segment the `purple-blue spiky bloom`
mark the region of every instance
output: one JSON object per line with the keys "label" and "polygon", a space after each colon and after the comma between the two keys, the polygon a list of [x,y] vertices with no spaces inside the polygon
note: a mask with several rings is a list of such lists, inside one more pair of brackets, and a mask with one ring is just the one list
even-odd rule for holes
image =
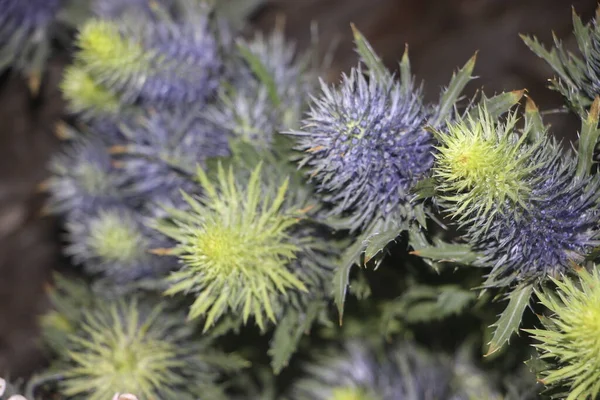
{"label": "purple-blue spiky bloom", "polygon": [[[354,341],[344,343],[344,348],[330,351],[319,357],[317,361],[306,366],[309,376],[295,383],[290,397],[294,400],[320,400],[343,399],[374,400],[465,400],[475,398],[484,398],[490,400],[499,400],[500,396],[481,379],[475,380],[481,374],[475,367],[471,367],[468,373],[463,366],[456,365],[452,358],[444,355],[429,353],[411,343],[405,343],[387,348],[381,348]],[[475,394],[486,397],[474,397]]]}
{"label": "purple-blue spiky bloom", "polygon": [[291,132],[298,137],[298,149],[306,153],[300,165],[306,166],[311,177],[316,181],[325,201],[332,205],[331,214],[340,217],[348,217],[348,227],[355,231],[369,223],[377,216],[386,216],[411,202],[410,190],[429,170],[433,163],[433,146],[432,135],[423,129],[428,112],[421,102],[419,91],[408,90],[390,79],[367,81],[361,70],[353,69],[349,75],[344,75],[339,88],[332,88],[321,82],[321,96],[314,100],[301,132]]}
{"label": "purple-blue spiky bloom", "polygon": [[525,207],[513,206],[512,210],[495,214],[488,230],[482,234],[477,233],[480,229],[473,226],[468,230],[477,250],[483,255],[481,262],[492,266],[493,270],[488,281],[493,284],[509,283],[514,279],[522,280],[541,279],[566,273],[576,264],[580,264],[600,243],[600,232],[598,228],[598,221],[600,217],[600,181],[595,177],[580,178],[576,176],[576,159],[571,155],[562,155],[558,145],[549,140],[539,150],[539,155],[531,160],[539,165],[532,174],[532,188]]}
{"label": "purple-blue spiky bloom", "polygon": [[48,183],[50,194],[49,206],[52,211],[58,213],[85,214],[93,212],[99,208],[122,204],[125,200],[121,193],[121,189],[125,183],[123,175],[114,166],[107,148],[98,138],[84,138],[74,140],[65,151],[54,158],[50,164],[50,169],[53,174]]}
{"label": "purple-blue spiky bloom", "polygon": [[[92,8],[95,14],[103,18],[118,18],[122,17],[128,13],[145,13],[150,16],[152,13],[152,8],[151,3],[158,1],[156,0],[95,0],[93,3]],[[166,6],[172,3],[172,0],[159,0],[158,3]]]}
{"label": "purple-blue spiky bloom", "polygon": [[151,249],[164,247],[171,244],[168,239],[146,226],[145,219],[139,212],[120,206],[101,208],[95,212],[67,219],[68,243],[66,253],[73,257],[75,262],[81,264],[88,273],[98,275],[104,280],[122,285],[141,280],[156,279],[161,277],[176,266],[176,262],[150,253]]}
{"label": "purple-blue spiky bloom", "polygon": [[199,112],[192,109],[170,110],[153,113],[121,128],[127,141],[124,145],[113,148],[120,171],[132,185],[127,189],[138,198],[145,200],[160,200],[175,197],[180,199],[180,190],[195,194],[199,188],[192,178],[198,165],[205,165],[207,158],[229,156],[229,146],[227,134],[200,116]]}
{"label": "purple-blue spiky bloom", "polygon": [[0,70],[12,64],[19,68],[27,68],[31,63],[38,62],[45,57],[47,50],[48,28],[53,21],[63,2],[62,0],[0,0]]}
{"label": "purple-blue spiky bloom", "polygon": [[206,102],[214,93],[219,84],[221,65],[219,45],[210,28],[210,21],[203,7],[198,7],[184,20],[175,20],[167,15],[158,15],[154,18],[129,14],[118,20],[90,20],[81,29],[78,40],[79,51],[76,56],[78,61],[96,85],[115,94],[122,104],[140,104],[146,106],[160,106],[190,103],[200,104]]}

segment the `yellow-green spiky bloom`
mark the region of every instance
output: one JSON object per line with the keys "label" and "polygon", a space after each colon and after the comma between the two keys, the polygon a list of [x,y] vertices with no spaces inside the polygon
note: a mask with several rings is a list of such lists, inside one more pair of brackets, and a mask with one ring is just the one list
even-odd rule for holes
{"label": "yellow-green spiky bloom", "polygon": [[558,291],[547,289],[536,293],[541,303],[552,312],[552,316],[540,318],[545,329],[527,330],[540,343],[535,345],[542,353],[541,357],[552,362],[546,371],[542,372],[541,382],[550,387],[564,387],[568,390],[567,400],[586,399],[597,399],[600,394],[600,272],[596,266],[591,273],[582,268],[578,274],[578,278],[553,279]]}
{"label": "yellow-green spiky bloom", "polygon": [[205,329],[209,328],[219,317],[228,311],[243,318],[245,323],[251,315],[261,329],[265,327],[265,317],[274,322],[279,311],[279,296],[285,296],[291,291],[307,291],[306,287],[289,265],[300,249],[288,235],[289,229],[298,222],[296,211],[285,207],[287,180],[277,188],[264,186],[261,179],[261,169],[260,165],[253,171],[245,186],[238,183],[231,168],[227,172],[219,165],[217,183],[213,184],[202,170],[198,170],[198,178],[204,190],[204,197],[196,199],[186,195],[185,199],[191,207],[191,211],[168,210],[173,223],[159,223],[157,228],[179,244],[168,253],[179,256],[182,268],[169,277],[171,286],[167,294],[185,293],[194,295],[196,299],[189,312],[190,320],[202,316],[206,318]]}
{"label": "yellow-green spiky bloom", "polygon": [[213,349],[213,339],[209,337],[197,338],[193,324],[186,323],[185,314],[173,310],[166,300],[158,298],[125,296],[117,300],[105,298],[102,293],[91,293],[91,288],[83,282],[75,282],[59,277],[50,293],[50,300],[55,309],[41,319],[45,342],[56,356],[52,369],[62,394],[70,399],[104,400],[113,398],[115,393],[133,393],[140,399],[164,399],[195,400],[205,395],[209,398],[221,399],[218,388],[213,382],[219,371],[227,365],[234,368],[244,365],[242,361]]}
{"label": "yellow-green spiky bloom", "polygon": [[493,216],[507,200],[523,205],[531,190],[526,179],[533,169],[528,164],[535,147],[527,148],[523,146],[527,136],[523,134],[520,138],[513,132],[517,121],[516,114],[509,115],[505,124],[496,124],[485,108],[479,108],[477,117],[470,116],[453,124],[449,125],[447,133],[438,133],[440,144],[437,148],[434,176],[437,181],[441,199],[455,206],[450,210],[453,217],[461,221],[476,215],[484,219]]}
{"label": "yellow-green spiky bloom", "polygon": [[113,115],[120,111],[120,104],[118,98],[106,88],[98,84],[83,67],[77,64],[73,64],[65,69],[61,89],[66,100],[70,111],[81,115],[84,117],[92,117],[101,114],[106,114]]}

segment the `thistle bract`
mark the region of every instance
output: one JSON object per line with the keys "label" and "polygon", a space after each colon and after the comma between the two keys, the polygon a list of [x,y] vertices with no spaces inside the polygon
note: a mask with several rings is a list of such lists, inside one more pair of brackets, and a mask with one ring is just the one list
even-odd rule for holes
{"label": "thistle bract", "polygon": [[449,125],[447,134],[439,133],[440,145],[434,172],[442,204],[448,213],[465,227],[467,239],[482,256],[477,262],[494,267],[487,283],[494,285],[507,285],[516,280],[544,279],[547,275],[555,276],[570,269],[573,262],[579,263],[599,244],[597,222],[600,211],[598,207],[598,180],[591,176],[581,177],[576,174],[577,162],[571,153],[564,154],[557,143],[543,133],[537,138],[533,138],[531,125],[527,125],[522,135],[518,136],[514,127],[516,120],[513,113],[504,125],[495,121],[480,107],[478,118]]}
{"label": "thistle bract", "polygon": [[565,98],[568,105],[573,109],[583,115],[595,98],[600,95],[600,27],[599,23],[600,9],[596,13],[596,17],[589,24],[584,24],[579,16],[573,11],[573,23],[575,30],[575,36],[582,58],[567,50],[556,36],[554,37],[555,47],[548,50],[535,38],[522,36],[522,38],[535,54],[542,58],[551,66],[559,77],[552,80],[551,87],[561,93]]}
{"label": "thistle bract", "polygon": [[527,330],[539,343],[535,345],[541,352],[541,357],[549,363],[546,370],[542,372],[541,382],[549,387],[565,389],[564,398],[569,400],[595,398],[600,394],[600,276],[596,266],[591,272],[581,268],[576,277],[566,277],[552,280],[557,287],[557,296],[550,288],[536,293],[540,302],[552,312],[551,316],[540,318],[545,328],[539,329]]}
{"label": "thistle bract", "polygon": [[191,211],[168,210],[174,225],[164,223],[157,226],[159,230],[176,241],[178,245],[170,253],[178,256],[181,262],[181,269],[169,277],[170,287],[167,294],[186,293],[193,294],[196,298],[189,312],[189,318],[206,317],[205,330],[209,327],[222,315],[228,311],[240,316],[246,321],[251,315],[262,329],[265,325],[265,317],[275,322],[279,304],[278,297],[284,296],[290,291],[306,291],[306,286],[287,266],[300,249],[289,240],[288,231],[298,222],[293,210],[282,208],[286,197],[287,181],[274,191],[272,187],[262,188],[260,165],[253,172],[246,186],[241,186],[236,180],[231,168],[228,173],[219,166],[217,186],[210,182],[204,172],[199,168],[198,175],[205,197],[197,199],[184,196],[191,207]]}
{"label": "thistle bract", "polygon": [[433,162],[432,149],[432,135],[423,129],[429,111],[421,104],[419,92],[408,91],[390,79],[367,81],[360,70],[354,69],[348,76],[344,76],[338,89],[321,84],[321,97],[314,101],[301,131],[291,133],[298,136],[298,149],[306,153],[300,165],[306,165],[312,178],[316,181],[325,201],[332,205],[331,215],[348,217],[348,227],[359,230],[378,216],[384,217],[411,203],[410,188],[428,172]]}

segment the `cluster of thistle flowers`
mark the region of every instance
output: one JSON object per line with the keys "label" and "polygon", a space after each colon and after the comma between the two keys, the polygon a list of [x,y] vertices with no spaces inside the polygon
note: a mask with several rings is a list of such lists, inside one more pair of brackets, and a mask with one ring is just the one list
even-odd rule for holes
{"label": "cluster of thistle flowers", "polygon": [[95,16],[79,27],[73,64],[66,69],[61,87],[74,121],[59,125],[60,136],[68,139],[65,150],[51,162],[52,178],[45,184],[50,192],[49,211],[64,217],[67,234],[66,252],[90,279],[76,284],[57,276],[50,293],[55,310],[42,319],[46,340],[56,359],[51,368],[60,393],[70,398],[106,399],[124,391],[145,398],[184,399],[223,397],[218,372],[246,365],[236,357],[218,352],[209,346],[218,335],[253,320],[263,333],[277,325],[273,342],[274,369],[282,368],[291,353],[284,345],[325,312],[336,250],[328,241],[328,231],[310,217],[314,211],[309,188],[296,176],[295,165],[287,163],[288,139],[275,135],[285,126],[294,126],[300,115],[311,77],[309,65],[279,33],[241,40],[209,5],[197,0],[119,2],[99,0],[94,3]]}
{"label": "cluster of thistle flowers", "polygon": [[[407,58],[400,65],[400,83],[387,73],[369,45],[360,36],[358,50],[368,71],[356,68],[334,88],[323,84],[320,96],[316,96],[302,130],[293,132],[298,138],[298,147],[305,155],[301,162],[316,185],[338,226],[356,234],[356,245],[348,251],[348,262],[338,270],[336,283],[341,283],[337,298],[343,304],[350,266],[354,263],[368,261],[403,231],[408,231],[416,254],[432,259],[453,260],[488,269],[489,273],[483,287],[499,287],[509,293],[510,303],[498,322],[489,350],[491,354],[502,347],[518,327],[532,292],[545,288],[538,296],[556,316],[555,320],[544,320],[547,330],[533,330],[544,358],[553,359],[540,374],[542,382],[569,399],[597,398],[600,393],[600,350],[598,316],[600,312],[597,275],[593,262],[600,239],[600,177],[593,173],[593,153],[599,136],[598,117],[600,110],[598,68],[600,57],[600,28],[595,20],[585,26],[576,15],[573,24],[585,60],[566,54],[557,42],[558,49],[547,51],[535,39],[525,39],[536,52],[547,59],[560,76],[553,85],[564,94],[568,105],[581,115],[582,125],[577,151],[563,151],[561,144],[549,134],[533,101],[527,100],[522,128],[518,124],[519,111],[509,111],[523,96],[523,91],[502,94],[470,105],[460,114],[452,112],[456,97],[470,77],[471,65],[467,64],[453,79],[437,105],[422,105],[420,91],[413,88]],[[454,244],[444,244],[422,235],[424,216],[435,218],[436,211],[445,215],[462,234]],[[560,301],[551,296],[553,281],[558,287]],[[580,286],[570,279],[579,272]]]}

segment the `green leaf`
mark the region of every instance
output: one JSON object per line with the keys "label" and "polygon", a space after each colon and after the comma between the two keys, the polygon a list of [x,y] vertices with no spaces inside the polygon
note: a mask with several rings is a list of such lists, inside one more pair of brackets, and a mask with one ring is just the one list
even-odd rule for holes
{"label": "green leaf", "polygon": [[445,318],[459,314],[476,298],[476,293],[462,288],[455,285],[446,285],[438,287],[416,286],[411,287],[407,293],[403,296],[407,303],[404,319],[410,323],[415,323],[428,322]]}
{"label": "green leaf", "polygon": [[490,342],[486,356],[488,356],[498,351],[507,343],[514,332],[517,331],[521,323],[522,317],[525,309],[529,303],[533,290],[533,285],[529,284],[522,284],[513,291],[509,297],[509,303],[507,307],[501,315],[499,319],[494,325],[496,328],[493,336]]}
{"label": "green leaf", "polygon": [[315,301],[306,306],[306,312],[301,313],[294,309],[290,308],[278,324],[273,336],[268,353],[271,358],[271,366],[275,374],[279,374],[288,364],[290,358],[296,351],[303,335],[307,333],[315,320],[324,306],[324,303],[320,301]]}
{"label": "green leaf", "polygon": [[344,304],[349,282],[349,278],[351,269],[355,264],[359,263],[363,252],[363,245],[362,240],[356,240],[345,252],[342,258],[340,266],[336,270],[334,274],[333,281],[334,301],[338,310],[339,316],[339,324],[342,325],[343,318]]}
{"label": "green leaf", "polygon": [[382,61],[373,49],[369,43],[359,30],[352,24],[352,29],[356,46],[356,50],[360,57],[363,63],[367,66],[370,76],[377,80],[382,80],[390,77],[390,73],[385,66]]}
{"label": "green leaf", "polygon": [[381,232],[377,232],[370,235],[363,243],[364,246],[365,262],[366,263],[385,249],[385,247],[397,238],[401,234],[404,229],[396,227],[392,227]]}
{"label": "green leaf", "polygon": [[448,87],[442,94],[440,101],[439,111],[432,124],[435,128],[448,118],[457,100],[468,83],[471,79],[476,60],[476,54],[471,57],[471,58],[465,65],[465,66],[452,76],[452,78]]}
{"label": "green leaf", "polygon": [[438,244],[434,246],[428,246],[417,248],[409,254],[437,261],[448,262],[453,262],[468,265],[474,262],[478,257],[477,253],[473,252],[471,248],[468,244],[455,244],[442,242],[438,242]]}
{"label": "green leaf", "polygon": [[527,97],[525,108],[525,125],[532,127],[529,134],[534,142],[539,140],[546,132],[546,128],[541,117],[540,113],[538,108],[531,98]]}
{"label": "green leaf", "polygon": [[513,91],[499,94],[488,99],[484,97],[483,101],[482,101],[487,110],[489,114],[493,119],[497,119],[507,112],[515,105],[520,101],[524,94],[526,90],[517,90]]}
{"label": "green leaf", "polygon": [[259,58],[251,52],[249,48],[245,46],[242,42],[238,42],[237,47],[243,57],[249,65],[252,71],[267,89],[270,99],[274,106],[279,107],[281,104],[281,100],[278,93],[276,83],[274,78]]}
{"label": "green leaf", "polygon": [[600,129],[598,129],[598,124],[600,113],[600,97],[596,97],[588,114],[587,119],[582,121],[582,128],[579,139],[577,173],[580,178],[586,177],[590,172],[593,159],[593,153],[600,135]]}

